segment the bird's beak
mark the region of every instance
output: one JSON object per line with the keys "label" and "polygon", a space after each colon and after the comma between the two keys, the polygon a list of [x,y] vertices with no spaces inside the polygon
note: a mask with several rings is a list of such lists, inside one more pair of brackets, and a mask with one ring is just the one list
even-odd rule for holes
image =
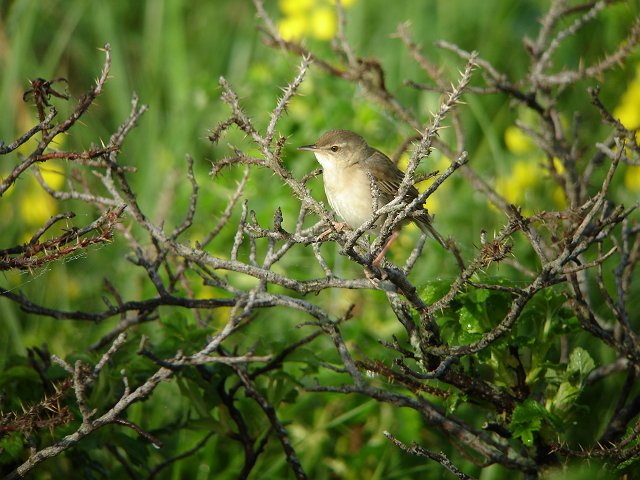
{"label": "bird's beak", "polygon": [[309,145],[301,146],[297,148],[298,150],[311,151],[315,151],[319,148],[314,144]]}

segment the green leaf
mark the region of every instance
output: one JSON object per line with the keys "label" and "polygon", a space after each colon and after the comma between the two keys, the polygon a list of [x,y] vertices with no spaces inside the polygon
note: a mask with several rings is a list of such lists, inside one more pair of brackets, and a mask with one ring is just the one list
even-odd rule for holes
{"label": "green leaf", "polygon": [[174,311],[170,314],[172,315],[161,316],[160,320],[163,326],[164,334],[173,339],[181,341],[184,341],[189,335],[191,328],[185,315],[180,312]]}
{"label": "green leaf", "polygon": [[568,381],[561,383],[554,397],[551,402],[551,408],[560,413],[568,411],[573,405],[581,390],[580,388]]}
{"label": "green leaf", "polygon": [[449,283],[444,281],[435,281],[427,284],[423,286],[420,290],[420,295],[423,300],[428,304],[433,303],[439,299],[446,294],[450,287]]}
{"label": "green leaf", "polygon": [[479,288],[476,288],[469,291],[468,297],[472,302],[482,304],[486,302],[492,294],[491,290]]}
{"label": "green leaf", "polygon": [[533,399],[526,399],[523,403],[517,405],[514,411],[511,424],[519,424],[528,423],[532,421],[537,421],[545,417],[546,417],[546,412],[543,406]]}
{"label": "green leaf", "polygon": [[581,385],[587,376],[595,367],[595,363],[589,353],[584,349],[580,347],[575,347],[571,353],[567,369],[567,373],[571,376],[578,374],[580,383]]}
{"label": "green leaf", "polygon": [[447,413],[451,414],[455,413],[456,409],[461,405],[465,403],[467,399],[466,395],[456,393],[448,396],[445,401],[445,406]]}
{"label": "green leaf", "polygon": [[635,455],[637,456],[632,456],[632,457],[616,466],[616,471],[618,472],[622,472],[628,468],[629,467],[639,462],[640,462],[640,456]]}
{"label": "green leaf", "polygon": [[529,447],[533,445],[534,433],[540,430],[542,426],[542,421],[546,419],[547,413],[542,405],[532,399],[528,399],[516,407],[513,413],[512,420],[509,428],[515,438],[520,438],[525,445]]}
{"label": "green leaf", "polygon": [[478,341],[482,338],[482,334],[478,333],[471,333],[463,332],[458,336],[458,340],[459,344],[464,344],[462,345],[470,344],[474,342]]}
{"label": "green leaf", "polygon": [[295,383],[294,379],[284,372],[277,372],[274,376],[266,391],[269,400],[275,407],[284,400],[293,398],[295,401],[295,388],[292,387]]}
{"label": "green leaf", "polygon": [[464,332],[469,333],[481,333],[484,331],[481,325],[480,320],[481,322],[480,314],[477,310],[477,308],[464,306],[459,310],[459,322],[461,327]]}
{"label": "green leaf", "polygon": [[539,381],[545,370],[541,367],[535,367],[528,371],[525,381],[526,384],[531,385]]}
{"label": "green leaf", "polygon": [[206,403],[202,397],[201,391],[198,388],[192,381],[177,376],[177,384],[183,396],[184,396],[189,400],[190,404],[198,413],[202,418],[210,418],[210,406]]}
{"label": "green leaf", "polygon": [[533,435],[533,431],[528,429],[523,431],[522,432],[520,436],[521,440],[526,447],[529,447],[533,446],[533,441],[534,439]]}
{"label": "green leaf", "polygon": [[0,439],[0,464],[5,464],[13,462],[19,459],[23,451],[24,444],[23,441],[24,435],[19,432],[15,432]]}

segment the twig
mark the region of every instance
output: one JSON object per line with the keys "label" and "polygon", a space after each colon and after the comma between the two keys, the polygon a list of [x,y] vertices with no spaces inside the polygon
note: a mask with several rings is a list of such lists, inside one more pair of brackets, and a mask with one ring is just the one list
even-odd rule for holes
{"label": "twig", "polygon": [[464,473],[449,460],[443,452],[435,453],[423,448],[414,442],[409,446],[401,442],[397,438],[387,431],[383,431],[384,435],[396,445],[404,451],[413,455],[422,456],[434,460],[451,472],[461,480],[473,480],[474,478]]}

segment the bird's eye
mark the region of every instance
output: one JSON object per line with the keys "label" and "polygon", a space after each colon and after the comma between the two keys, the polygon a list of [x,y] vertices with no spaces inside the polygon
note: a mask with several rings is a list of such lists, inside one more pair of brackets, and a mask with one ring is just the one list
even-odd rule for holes
{"label": "bird's eye", "polygon": [[333,152],[337,152],[339,149],[339,147],[335,145],[333,146],[329,149]]}

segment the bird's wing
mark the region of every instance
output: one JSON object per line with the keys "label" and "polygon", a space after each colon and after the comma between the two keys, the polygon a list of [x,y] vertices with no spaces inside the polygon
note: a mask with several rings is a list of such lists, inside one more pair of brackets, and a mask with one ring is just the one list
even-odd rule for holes
{"label": "bird's wing", "polygon": [[[404,177],[404,173],[383,153],[375,149],[371,149],[371,153],[365,161],[365,165],[376,181],[381,196],[385,204],[389,202],[395,197]],[[445,249],[448,249],[447,243],[439,233],[434,228],[431,223],[431,217],[426,210],[418,210],[419,214],[415,218],[416,223],[423,232],[431,234]],[[407,192],[404,200],[409,201],[414,200],[419,194],[418,190],[412,185]]]}
{"label": "bird's wing", "polygon": [[[371,153],[365,161],[365,165],[376,181],[381,194],[388,202],[395,197],[404,177],[404,173],[383,153],[375,149],[371,149]],[[418,192],[412,185],[406,195],[407,200],[412,200],[418,196]]]}

